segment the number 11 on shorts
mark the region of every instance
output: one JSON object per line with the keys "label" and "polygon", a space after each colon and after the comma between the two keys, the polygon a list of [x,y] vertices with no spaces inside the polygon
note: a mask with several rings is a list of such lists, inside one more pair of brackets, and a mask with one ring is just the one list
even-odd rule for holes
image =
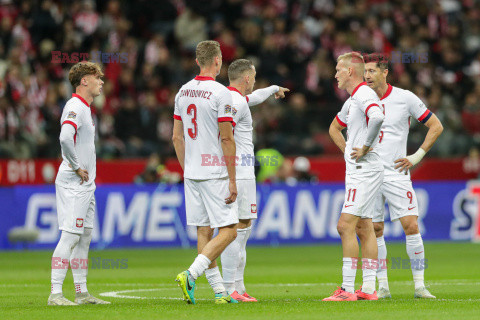
{"label": "number 11 on shorts", "polygon": [[350,199],[351,193],[352,195],[352,200],[350,201],[354,202],[355,200],[356,190],[358,189],[349,189],[348,192],[347,202],[351,200]]}

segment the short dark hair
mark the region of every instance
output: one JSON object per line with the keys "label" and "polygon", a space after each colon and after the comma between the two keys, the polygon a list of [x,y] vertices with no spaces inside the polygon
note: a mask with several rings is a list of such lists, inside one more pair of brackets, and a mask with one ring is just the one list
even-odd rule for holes
{"label": "short dark hair", "polygon": [[237,59],[231,63],[228,69],[228,75],[229,81],[234,81],[241,77],[246,71],[250,71],[253,70],[253,65],[252,61],[245,59]]}
{"label": "short dark hair", "polygon": [[202,41],[197,45],[196,50],[196,58],[198,62],[201,67],[206,67],[212,64],[214,60],[214,58],[221,55],[220,45],[219,42],[211,40],[205,40],[207,41]]}
{"label": "short dark hair", "polygon": [[386,55],[379,53],[374,53],[366,55],[365,54],[364,59],[365,63],[370,63],[374,62],[376,63],[376,67],[380,68],[382,70],[389,70],[389,61]]}

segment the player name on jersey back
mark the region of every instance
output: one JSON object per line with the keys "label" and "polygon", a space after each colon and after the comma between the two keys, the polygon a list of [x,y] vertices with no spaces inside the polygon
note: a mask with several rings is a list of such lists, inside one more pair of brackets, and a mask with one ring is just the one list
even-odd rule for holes
{"label": "player name on jersey back", "polygon": [[213,93],[209,91],[199,90],[185,89],[179,91],[180,96],[178,97],[183,97],[202,98],[207,99],[209,100],[212,94]]}
{"label": "player name on jersey back", "polygon": [[224,156],[221,146],[219,131],[219,123],[224,121],[233,122],[232,113],[232,96],[227,88],[210,77],[197,76],[192,80],[185,84],[176,95],[175,102],[174,119],[182,120],[185,140],[185,158],[184,177],[188,179],[202,180],[223,178],[228,176],[226,165],[212,165],[203,161],[207,156],[220,159]]}

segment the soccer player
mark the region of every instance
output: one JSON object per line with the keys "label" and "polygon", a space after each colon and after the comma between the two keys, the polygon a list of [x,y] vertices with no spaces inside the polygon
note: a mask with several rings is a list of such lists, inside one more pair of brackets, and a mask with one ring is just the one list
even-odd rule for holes
{"label": "soccer player", "polygon": [[[202,41],[196,47],[196,61],[200,68],[200,74],[183,86],[175,97],[173,142],[178,159],[184,171],[185,199],[187,224],[197,226],[197,243],[198,255],[192,265],[186,270],[177,275],[176,279],[181,287],[185,302],[195,304],[194,293],[196,279],[205,272],[210,283],[214,282],[215,298],[215,303],[239,303],[227,294],[223,286],[223,281],[214,261],[236,237],[236,226],[238,222],[236,197],[237,197],[235,158],[236,149],[233,135],[232,100],[229,89],[214,80],[221,70],[222,58],[219,42],[214,41]],[[214,227],[219,229],[218,235],[212,239]]]}
{"label": "soccer player", "polygon": [[[424,247],[418,224],[418,206],[416,194],[412,186],[409,169],[420,162],[426,153],[430,150],[443,129],[441,122],[424,104],[416,95],[409,91],[392,86],[386,82],[388,71],[388,60],[381,55],[375,54],[366,57],[365,72],[365,78],[367,85],[377,93],[385,110],[385,119],[382,126],[378,142],[382,146],[379,150],[384,168],[384,179],[377,197],[373,222],[377,239],[379,266],[377,276],[379,284],[378,298],[391,298],[388,283],[386,263],[387,251],[383,235],[385,200],[389,201],[390,217],[392,221],[400,220],[406,236],[406,250],[410,259],[415,287],[414,298],[436,298],[425,288],[424,279],[425,255]],[[411,116],[429,128],[422,146],[414,154],[406,156],[407,141]]]}
{"label": "soccer player", "polygon": [[257,90],[252,93],[255,82],[256,71],[252,62],[245,59],[239,59],[232,62],[228,69],[228,75],[230,83],[228,88],[231,92],[233,102],[232,109],[237,160],[236,169],[236,174],[238,194],[237,198],[239,222],[237,226],[237,237],[225,250],[221,255],[223,277],[225,288],[232,297],[238,301],[247,302],[256,302],[257,300],[246,292],[243,279],[246,262],[246,244],[251,232],[251,220],[257,218],[256,194],[256,187],[254,167],[255,162],[253,142],[253,130],[252,117],[249,107],[260,104],[273,94],[278,98],[284,98],[289,89],[275,86]]}
{"label": "soccer player", "polygon": [[[363,82],[364,65],[363,58],[359,53],[351,52],[338,57],[335,77],[338,82],[338,87],[347,91],[350,95],[340,111],[332,122],[329,132],[332,139],[344,154],[346,163],[345,202],[337,225],[337,229],[341,237],[343,252],[343,285],[324,301],[378,300],[375,289],[375,280],[378,253],[372,221],[374,209],[374,201],[383,179],[383,167],[380,161],[377,147],[379,131],[384,119],[383,111],[380,106],[380,102],[374,91]],[[357,224],[363,232],[359,234],[362,251],[363,284],[360,290],[354,291],[354,287],[359,251],[359,247],[356,236],[356,230]],[[345,141],[341,131],[347,127],[347,141]]]}
{"label": "soccer player", "polygon": [[[95,131],[90,105],[95,97],[101,94],[103,82],[101,78],[103,73],[98,65],[90,62],[81,62],[74,65],[69,72],[69,80],[75,92],[65,106],[61,118],[61,124],[60,141],[63,160],[59,168],[55,183],[58,221],[61,237],[52,257],[51,286],[51,293],[48,299],[48,305],[106,304],[111,303],[94,297],[88,292],[86,282],[88,267],[88,258],[89,246],[91,241],[95,210],[95,199],[94,192],[96,188],[95,182],[96,172]],[[69,262],[72,270],[76,292],[75,302],[70,301],[63,296],[62,287],[68,268]]]}

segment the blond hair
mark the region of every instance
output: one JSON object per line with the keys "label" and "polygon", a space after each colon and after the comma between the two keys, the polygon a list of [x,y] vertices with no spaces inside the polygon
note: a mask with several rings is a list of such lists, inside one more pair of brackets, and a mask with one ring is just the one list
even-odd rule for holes
{"label": "blond hair", "polygon": [[98,64],[91,62],[83,61],[76,64],[70,69],[68,78],[74,90],[79,86],[82,78],[87,75],[92,75],[97,76],[98,74],[101,78],[104,75],[101,68]]}
{"label": "blond hair", "polygon": [[198,44],[196,48],[196,58],[200,66],[200,67],[204,67],[208,66],[213,63],[214,58],[221,55],[220,45],[219,42],[211,40],[207,40],[199,43]]}
{"label": "blond hair", "polygon": [[363,77],[364,71],[364,59],[362,55],[358,52],[349,52],[339,56],[337,59],[337,63],[341,61],[342,60],[344,60],[348,67],[351,65],[355,71],[356,75],[361,76]]}

